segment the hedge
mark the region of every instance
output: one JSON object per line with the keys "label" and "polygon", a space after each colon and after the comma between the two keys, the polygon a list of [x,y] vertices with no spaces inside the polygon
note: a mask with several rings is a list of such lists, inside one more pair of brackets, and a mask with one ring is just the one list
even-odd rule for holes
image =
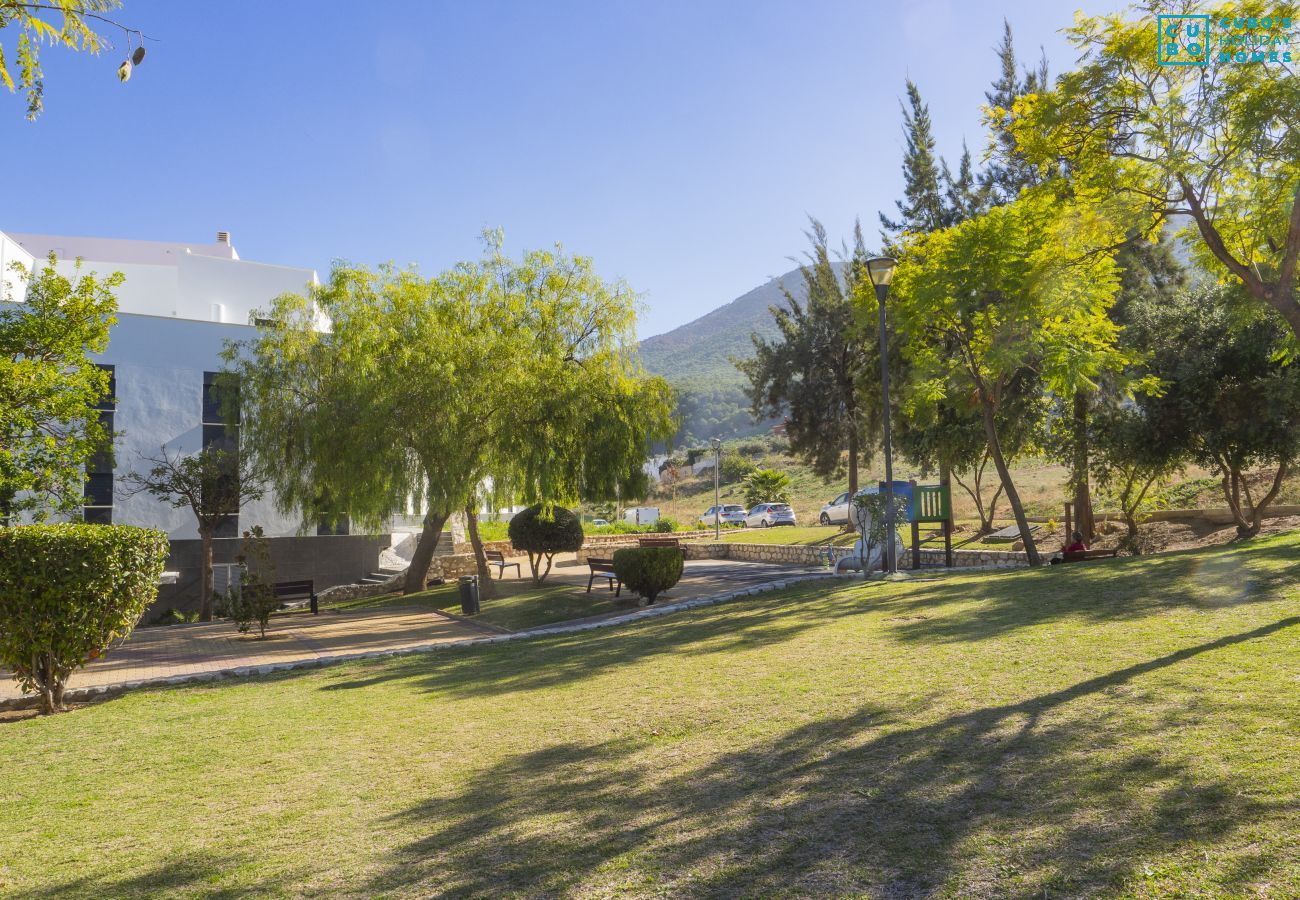
{"label": "hedge", "polygon": [[0,528],[0,666],[8,667],[25,692],[40,692],[42,712],[50,713],[63,708],[63,693],[70,673],[106,651],[114,640],[129,634],[149,604],[156,598],[158,581],[170,550],[167,535],[160,531],[127,526],[62,524]]}
{"label": "hedge", "polygon": [[613,555],[614,572],[623,585],[653,603],[661,592],[668,590],[678,582],[683,572],[684,560],[681,550],[677,548],[649,547],[645,548],[627,548],[616,551]]}

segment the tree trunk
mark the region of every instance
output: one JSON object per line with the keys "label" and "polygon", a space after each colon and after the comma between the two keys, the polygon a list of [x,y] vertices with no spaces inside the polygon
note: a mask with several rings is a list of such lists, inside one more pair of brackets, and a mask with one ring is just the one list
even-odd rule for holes
{"label": "tree trunk", "polygon": [[848,437],[848,487],[850,504],[858,489],[858,436],[855,425],[851,422]]}
{"label": "tree trunk", "polygon": [[[1075,492],[1074,497],[1075,527],[1083,536],[1086,543],[1091,544],[1095,536],[1095,523],[1090,494],[1089,479],[1088,408],[1088,397],[1083,391],[1077,391],[1074,397],[1073,410],[1074,446],[1072,463]],[[1067,535],[1067,545],[1071,536]]]}
{"label": "tree trunk", "polygon": [[443,526],[450,514],[450,510],[439,510],[431,508],[425,514],[420,535],[404,581],[403,594],[413,594],[424,590],[428,571],[434,556]]}
{"label": "tree trunk", "polygon": [[478,532],[477,512],[473,500],[465,506],[466,528],[476,561],[476,566],[479,577],[479,594],[480,600],[493,599],[496,595],[495,586],[492,579],[482,541]]}
{"label": "tree trunk", "polygon": [[978,388],[987,440],[989,445],[989,450],[1021,534],[1030,565],[1036,567],[1042,564],[1019,496],[1013,482],[1003,454],[996,428],[992,400],[988,396],[986,388],[981,384]]}
{"label": "tree trunk", "polygon": [[200,527],[201,549],[201,592],[199,614],[199,622],[212,622],[213,614],[213,607],[212,598],[214,591],[213,552],[213,536],[211,527]]}

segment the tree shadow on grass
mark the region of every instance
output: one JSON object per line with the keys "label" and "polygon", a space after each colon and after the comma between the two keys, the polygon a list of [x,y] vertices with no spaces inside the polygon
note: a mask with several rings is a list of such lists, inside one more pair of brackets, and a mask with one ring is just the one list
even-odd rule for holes
{"label": "tree shadow on grass", "polygon": [[[1294,572],[1300,561],[1300,543],[1293,538],[1284,543],[1268,540],[1257,545],[1241,544],[1163,554],[1157,557],[1132,557],[1001,573],[963,584],[959,590],[940,581],[917,584],[914,590],[891,595],[883,602],[895,615],[911,619],[893,631],[899,639],[919,642],[980,640],[1058,620],[1073,619],[1096,622],[1135,620],[1169,608],[1212,609],[1278,600],[1295,585]],[[964,608],[945,613],[943,607],[960,603]]]}
{"label": "tree shadow on grass", "polygon": [[[1115,696],[1111,689],[1209,652],[1300,625],[1295,616],[1088,679],[1054,692],[909,728],[874,707],[815,722],[693,765],[650,737],[584,744],[568,742],[517,755],[477,775],[453,794],[425,799],[396,816],[393,825],[422,835],[395,851],[369,887],[370,891],[433,890],[445,895],[551,894],[619,891],[714,896],[865,894],[906,898],[940,893],[968,896],[1091,895],[1141,881],[1159,892],[1161,874],[1145,869],[1147,861],[1179,859],[1169,878],[1213,878],[1202,890],[1229,892],[1279,876],[1288,864],[1266,845],[1218,846],[1244,825],[1296,815],[1295,799],[1260,799],[1244,784],[1198,773],[1163,749],[1178,735],[1161,727],[1135,734],[1134,702]],[[1225,866],[1188,876],[1208,847]]]}
{"label": "tree shadow on grass", "polygon": [[[194,894],[217,900],[284,893],[286,885],[261,882],[236,886],[223,887],[218,884],[218,875],[249,863],[245,857],[202,853],[163,861],[149,871],[128,875],[108,873],[76,876],[37,888],[25,889],[21,896],[30,900],[77,897],[100,898],[144,898],[178,894]],[[160,846],[159,854],[166,856],[167,848]]]}

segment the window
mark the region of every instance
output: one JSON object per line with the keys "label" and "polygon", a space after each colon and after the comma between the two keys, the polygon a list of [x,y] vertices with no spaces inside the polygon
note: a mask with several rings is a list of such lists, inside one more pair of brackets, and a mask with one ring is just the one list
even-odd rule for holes
{"label": "window", "polygon": [[94,406],[98,413],[99,422],[108,436],[108,444],[98,449],[86,462],[86,480],[83,493],[83,521],[93,524],[111,524],[113,515],[113,482],[114,459],[112,442],[117,394],[115,366],[104,364],[96,366],[108,374],[108,391]]}
{"label": "window", "polygon": [[[231,471],[227,477],[238,478],[239,430],[238,397],[238,383],[233,375],[204,371],[201,415],[203,448],[220,450],[230,454]],[[214,536],[220,538],[239,537],[239,514],[235,509],[214,528]],[[233,391],[235,420],[228,424],[223,417],[223,403],[228,391]]]}

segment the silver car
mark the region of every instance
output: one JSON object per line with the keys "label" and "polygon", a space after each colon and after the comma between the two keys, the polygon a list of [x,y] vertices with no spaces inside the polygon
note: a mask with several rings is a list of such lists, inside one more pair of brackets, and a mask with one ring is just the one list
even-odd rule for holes
{"label": "silver car", "polygon": [[723,525],[743,525],[745,518],[746,512],[743,506],[732,504],[708,508],[699,518],[699,524],[711,526],[718,520]]}
{"label": "silver car", "polygon": [[850,512],[849,493],[846,491],[824,505],[820,510],[819,519],[820,524],[824,526],[835,524],[847,524],[850,520]]}
{"label": "silver car", "polygon": [[761,503],[751,508],[744,521],[745,527],[758,527],[762,528],[785,525],[790,526],[796,526],[795,514],[788,504],[780,503]]}

